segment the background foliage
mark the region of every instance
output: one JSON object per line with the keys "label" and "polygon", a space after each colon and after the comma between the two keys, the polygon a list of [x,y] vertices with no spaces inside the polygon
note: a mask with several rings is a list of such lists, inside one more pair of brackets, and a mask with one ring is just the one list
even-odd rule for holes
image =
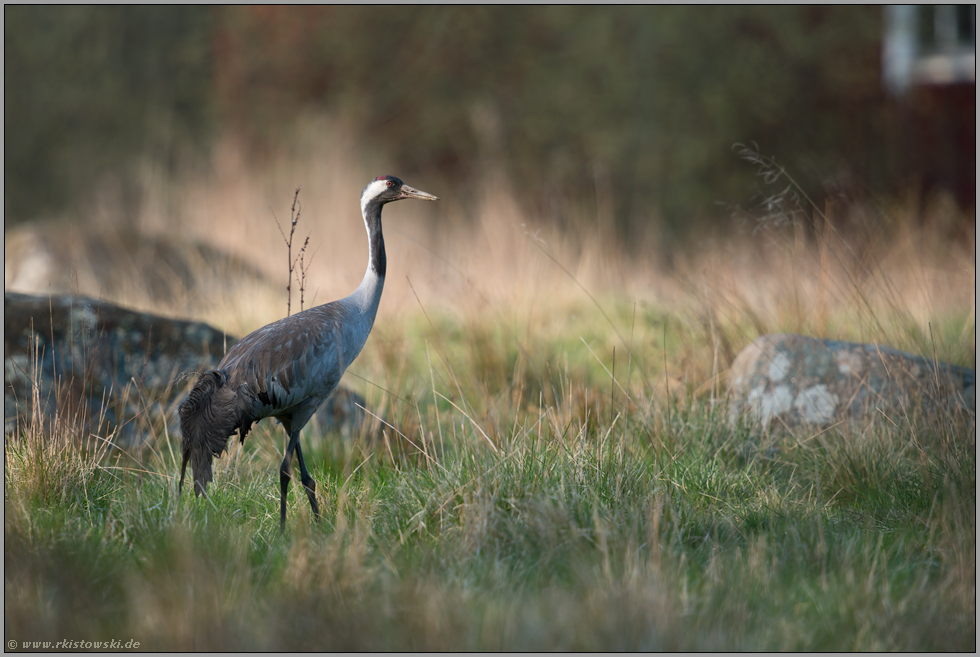
{"label": "background foliage", "polygon": [[5,8],[5,215],[15,222],[65,208],[107,176],[138,197],[133,162],[149,159],[173,171],[208,153],[215,136],[232,134],[246,144],[253,163],[275,157],[292,125],[303,114],[323,113],[340,119],[364,146],[379,153],[405,176],[422,169],[458,186],[501,173],[530,211],[565,226],[577,207],[609,198],[609,213],[622,238],[656,220],[669,234],[727,217],[727,206],[750,197],[752,173],[732,155],[732,144],[756,142],[801,176],[812,196],[898,194],[916,172],[900,168],[903,124],[880,84],[882,16],[880,7],[221,7],[74,7],[65,11],[23,6]]}
{"label": "background foliage", "polygon": [[4,8],[5,126],[5,189],[4,202],[5,224],[63,210],[109,175],[122,176],[123,197],[132,196],[137,190],[130,168],[135,158],[144,156],[173,169],[180,152],[212,131],[210,58],[208,42],[212,14],[200,8],[74,6],[56,8],[22,4]]}

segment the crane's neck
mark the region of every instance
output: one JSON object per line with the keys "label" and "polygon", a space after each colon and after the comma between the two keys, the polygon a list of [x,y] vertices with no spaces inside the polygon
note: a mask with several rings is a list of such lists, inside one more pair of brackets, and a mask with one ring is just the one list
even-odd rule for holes
{"label": "crane's neck", "polygon": [[368,331],[373,323],[380,302],[386,271],[386,255],[382,231],[381,212],[383,204],[376,199],[369,199],[362,202],[362,212],[368,236],[369,248],[369,256],[366,271],[361,283],[355,291],[348,299],[354,304],[356,308],[367,319]]}

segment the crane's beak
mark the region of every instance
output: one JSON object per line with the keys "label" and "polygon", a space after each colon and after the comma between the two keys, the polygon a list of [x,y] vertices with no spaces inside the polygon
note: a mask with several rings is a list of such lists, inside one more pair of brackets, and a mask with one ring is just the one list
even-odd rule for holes
{"label": "crane's beak", "polygon": [[394,200],[409,199],[416,199],[430,201],[434,201],[439,200],[439,198],[431,194],[418,190],[407,185],[402,185],[400,195]]}

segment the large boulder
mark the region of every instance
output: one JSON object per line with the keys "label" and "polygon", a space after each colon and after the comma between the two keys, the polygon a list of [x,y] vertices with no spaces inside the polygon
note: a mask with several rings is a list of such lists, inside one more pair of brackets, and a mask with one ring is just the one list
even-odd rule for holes
{"label": "large boulder", "polygon": [[232,297],[270,284],[268,279],[251,263],[203,243],[147,234],[125,227],[114,227],[110,230],[92,227],[78,231],[57,223],[32,222],[4,230],[4,288],[32,294],[69,294],[148,299],[153,303],[174,305],[178,299],[181,307],[198,308],[206,304],[208,299]]}
{"label": "large boulder", "polygon": [[[89,434],[114,437],[116,444],[136,444],[161,428],[161,420],[166,419],[171,434],[179,431],[175,410],[199,372],[215,366],[237,339],[206,324],[138,312],[91,298],[66,295],[48,297],[4,292],[4,434],[8,434],[39,420],[48,428],[56,424]],[[320,409],[315,418],[322,430],[339,429],[349,434],[365,421],[364,399],[341,386]]]}
{"label": "large boulder", "polygon": [[975,418],[975,370],[944,363],[899,351],[888,346],[826,340],[791,334],[772,334],[759,337],[736,357],[730,372],[731,411],[733,420],[746,419],[762,429],[778,426],[789,428],[802,425],[827,426],[835,422],[865,420],[880,413],[895,420],[938,412],[964,412]]}

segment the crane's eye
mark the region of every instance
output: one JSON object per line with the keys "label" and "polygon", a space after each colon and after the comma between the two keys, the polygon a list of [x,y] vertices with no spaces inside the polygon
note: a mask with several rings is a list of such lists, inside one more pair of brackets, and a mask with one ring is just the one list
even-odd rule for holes
{"label": "crane's eye", "polygon": [[393,181],[389,181],[391,180],[385,182],[387,187],[391,187],[393,185]]}

